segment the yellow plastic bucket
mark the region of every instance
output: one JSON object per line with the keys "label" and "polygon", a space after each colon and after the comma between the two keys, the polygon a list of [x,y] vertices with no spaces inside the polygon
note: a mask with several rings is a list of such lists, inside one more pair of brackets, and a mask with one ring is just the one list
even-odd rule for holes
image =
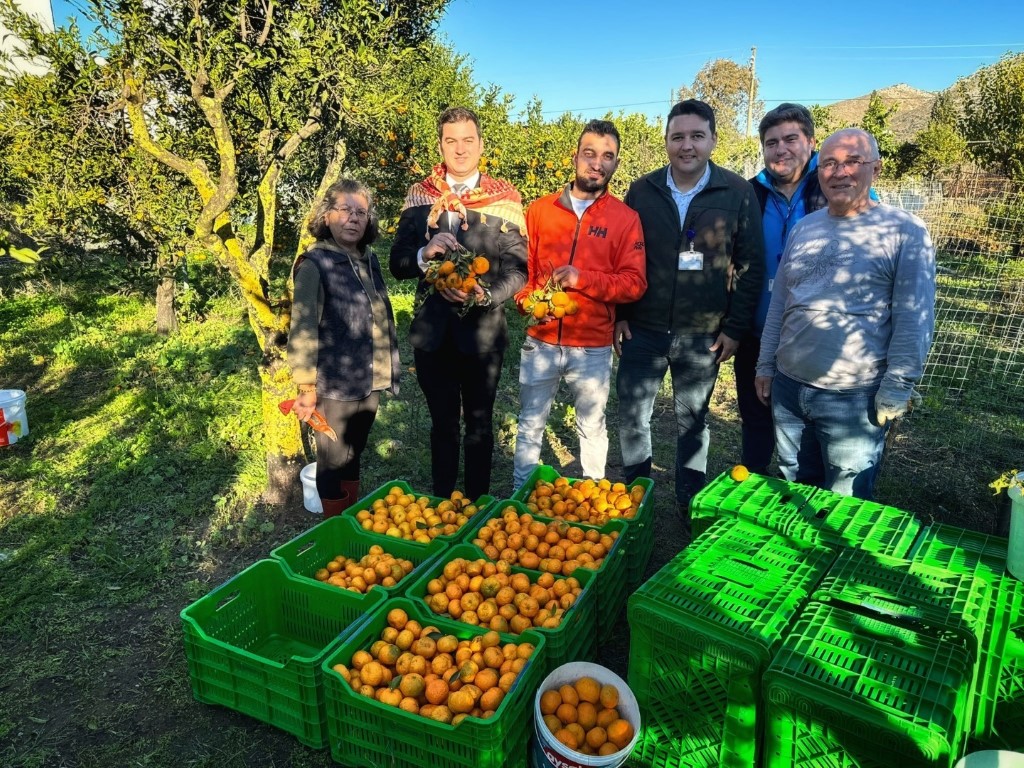
{"label": "yellow plastic bucket", "polygon": [[28,435],[29,429],[25,404],[26,396],[24,391],[11,389],[1,389],[0,394],[0,446],[13,444]]}

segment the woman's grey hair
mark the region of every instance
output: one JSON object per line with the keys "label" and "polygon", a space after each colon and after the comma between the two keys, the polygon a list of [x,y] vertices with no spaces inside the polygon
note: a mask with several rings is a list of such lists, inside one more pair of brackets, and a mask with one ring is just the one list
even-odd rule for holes
{"label": "woman's grey hair", "polygon": [[365,231],[357,246],[362,249],[376,241],[379,235],[378,217],[374,204],[373,196],[368,186],[361,182],[354,179],[342,179],[329,187],[323,198],[315,207],[310,217],[307,227],[310,234],[318,240],[330,239],[331,235],[326,219],[328,213],[342,195],[355,194],[361,195],[366,198],[369,214]]}

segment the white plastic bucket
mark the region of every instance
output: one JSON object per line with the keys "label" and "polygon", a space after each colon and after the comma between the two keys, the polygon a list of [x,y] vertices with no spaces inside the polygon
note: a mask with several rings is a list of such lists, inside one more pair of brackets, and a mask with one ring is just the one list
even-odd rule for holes
{"label": "white plastic bucket", "polygon": [[954,768],[1024,768],[1024,754],[1013,752],[997,750],[986,750],[965,755],[956,764]]}
{"label": "white plastic bucket", "polygon": [[[641,718],[637,700],[625,681],[609,669],[591,662],[570,662],[555,669],[543,681],[535,695],[534,720],[535,738],[532,745],[530,760],[531,768],[579,768],[595,766],[613,768],[624,764],[639,739],[641,730]],[[601,683],[614,685],[619,691],[619,711],[621,716],[633,726],[635,736],[625,748],[606,756],[587,755],[570,749],[556,739],[544,723],[540,707],[541,696],[546,691],[557,688],[564,684],[573,684],[583,676],[592,677]]]}
{"label": "white plastic bucket", "polygon": [[[1024,580],[1024,495],[1020,487],[1012,487],[1007,491],[1011,501],[1011,511],[1007,560],[1007,570],[1019,580]],[[1024,481],[1024,471],[1015,477],[1019,480]]]}
{"label": "white plastic bucket", "polygon": [[14,444],[20,439],[28,435],[29,429],[25,406],[26,396],[22,390],[2,389],[0,393],[0,446]]}
{"label": "white plastic bucket", "polygon": [[303,503],[306,510],[314,514],[323,514],[323,509],[317,489],[316,484],[316,461],[305,466],[300,472],[300,479],[302,484],[303,494]]}

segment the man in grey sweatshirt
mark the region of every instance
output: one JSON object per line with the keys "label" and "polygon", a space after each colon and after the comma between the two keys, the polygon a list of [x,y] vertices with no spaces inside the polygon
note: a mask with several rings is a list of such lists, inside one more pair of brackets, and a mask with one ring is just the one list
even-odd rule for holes
{"label": "man in grey sweatshirt", "polygon": [[880,170],[877,142],[861,129],[843,129],[824,141],[818,159],[818,177],[829,207],[806,216],[792,231],[774,285],[757,365],[755,385],[759,399],[772,406],[781,472],[787,480],[812,484],[847,495],[871,499],[888,423],[905,413],[924,366],[934,327],[935,253],[925,225],[914,215],[871,199],[870,189]]}

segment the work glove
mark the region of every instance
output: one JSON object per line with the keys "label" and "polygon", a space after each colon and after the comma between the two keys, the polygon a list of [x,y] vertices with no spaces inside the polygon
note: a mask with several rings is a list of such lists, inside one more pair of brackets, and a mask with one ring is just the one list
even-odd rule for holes
{"label": "work glove", "polygon": [[897,399],[887,395],[885,395],[880,390],[876,395],[874,401],[876,412],[876,419],[879,426],[883,426],[888,422],[901,417],[906,414],[912,401],[916,404],[920,402],[921,398],[917,393],[912,391],[910,397],[904,400]]}

